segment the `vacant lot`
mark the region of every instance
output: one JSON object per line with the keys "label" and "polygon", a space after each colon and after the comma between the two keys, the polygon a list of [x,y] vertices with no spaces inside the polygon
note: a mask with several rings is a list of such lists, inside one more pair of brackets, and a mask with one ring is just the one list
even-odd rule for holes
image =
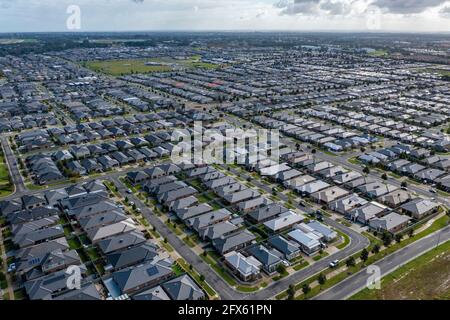
{"label": "vacant lot", "polygon": [[365,289],[351,298],[353,300],[413,300],[450,299],[450,241],[414,260],[382,279],[382,283],[381,290],[371,290]]}
{"label": "vacant lot", "polygon": [[213,69],[218,67],[218,65],[202,62],[200,56],[196,56],[186,59],[161,58],[143,59],[121,60],[92,61],[84,63],[84,65],[94,71],[104,73],[115,76],[118,76],[136,73],[170,72],[170,71],[182,69],[193,69],[198,68]]}
{"label": "vacant lot", "polygon": [[6,196],[10,194],[13,190],[9,180],[9,172],[6,164],[5,164],[3,156],[0,155],[0,197]]}

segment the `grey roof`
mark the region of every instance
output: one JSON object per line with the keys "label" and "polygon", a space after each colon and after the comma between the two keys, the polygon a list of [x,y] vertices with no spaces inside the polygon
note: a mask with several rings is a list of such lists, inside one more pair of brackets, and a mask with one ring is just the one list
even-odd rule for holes
{"label": "grey roof", "polygon": [[61,237],[47,242],[44,242],[34,246],[24,248],[17,251],[15,255],[17,259],[26,260],[32,258],[36,256],[40,256],[56,250],[60,249],[64,251],[69,249],[69,246],[65,237]]}
{"label": "grey roof", "polygon": [[215,224],[204,229],[200,230],[200,236],[211,240],[218,238],[224,235],[232,232],[238,229],[239,227],[232,223],[228,221],[223,222]]}
{"label": "grey roof", "polygon": [[97,228],[91,229],[87,231],[87,237],[94,243],[95,243],[103,239],[111,237],[117,235],[128,233],[132,231],[136,230],[136,226],[132,219],[128,219],[117,223],[111,224],[105,226],[101,226]]}
{"label": "grey roof", "polygon": [[64,235],[64,231],[62,226],[55,226],[52,227],[27,233],[28,234],[22,234],[18,235],[13,238],[13,242],[22,248],[28,246],[30,246],[37,243],[48,239],[52,239],[60,237]]}
{"label": "grey roof", "polygon": [[272,203],[265,207],[260,208],[248,214],[250,217],[257,221],[261,221],[269,219],[282,213],[288,211],[288,209],[276,203]]}
{"label": "grey roof", "polygon": [[258,245],[250,248],[247,251],[252,255],[258,260],[266,266],[270,266],[276,264],[281,263],[281,260],[279,256],[279,252],[278,251],[277,253],[275,249],[270,250],[262,245]]}
{"label": "grey roof", "polygon": [[92,216],[87,216],[79,219],[78,222],[85,231],[90,229],[108,225],[120,222],[126,220],[127,216],[123,212],[122,210],[118,209],[113,211],[108,211]]}
{"label": "grey roof", "polygon": [[185,220],[195,217],[213,210],[213,208],[208,204],[204,203],[195,206],[183,208],[181,209],[175,210],[175,213],[180,219]]}
{"label": "grey roof", "polygon": [[199,300],[205,298],[205,294],[195,282],[187,275],[183,275],[167,282],[161,285],[164,289],[173,300]]}
{"label": "grey roof", "polygon": [[238,247],[254,241],[257,237],[247,230],[244,230],[237,233],[230,235],[226,237],[221,237],[213,240],[212,244],[219,252],[223,253],[228,252]]}
{"label": "grey roof", "polygon": [[[52,300],[54,296],[67,288],[67,279],[71,276],[65,272],[67,270],[62,270],[40,278],[28,281],[23,285],[31,301],[32,300]],[[79,265],[82,269],[82,273],[86,271],[86,267],[83,265]]]}
{"label": "grey roof", "polygon": [[80,289],[72,290],[57,297],[53,300],[59,300],[80,301],[85,301],[100,300],[102,299],[98,291],[93,283],[85,285]]}
{"label": "grey roof", "polygon": [[232,216],[232,213],[226,209],[220,209],[218,210],[209,212],[195,217],[188,220],[187,223],[190,226],[194,229],[198,231],[209,226],[221,221],[228,219]]}
{"label": "grey roof", "polygon": [[126,248],[144,243],[146,240],[142,233],[134,231],[129,233],[119,235],[99,241],[97,245],[99,246],[103,253],[107,254],[112,252],[121,250]]}
{"label": "grey roof", "polygon": [[159,261],[154,260],[146,262],[145,264],[136,267],[132,267],[119,271],[113,273],[112,278],[117,285],[123,293],[131,292],[139,288],[142,288],[143,286],[155,284],[162,280],[167,278],[173,274],[172,267],[172,263],[167,260],[161,260]]}
{"label": "grey roof", "polygon": [[279,251],[285,254],[285,255],[289,255],[294,254],[300,251],[299,246],[295,243],[291,241],[286,239],[283,237],[279,235],[273,237],[268,240],[268,243]]}
{"label": "grey roof", "polygon": [[161,286],[156,286],[158,287],[155,287],[135,295],[131,298],[134,300],[156,301],[167,300],[171,300],[170,298]]}
{"label": "grey roof", "polygon": [[426,199],[422,199],[418,198],[406,203],[401,206],[402,209],[413,214],[416,214],[421,215],[429,212],[439,207],[440,205],[439,203]]}
{"label": "grey roof", "polygon": [[152,260],[157,254],[158,247],[149,243],[145,243],[145,244],[131,248],[122,252],[117,252],[108,254],[106,258],[115,270],[117,270],[146,261]]}

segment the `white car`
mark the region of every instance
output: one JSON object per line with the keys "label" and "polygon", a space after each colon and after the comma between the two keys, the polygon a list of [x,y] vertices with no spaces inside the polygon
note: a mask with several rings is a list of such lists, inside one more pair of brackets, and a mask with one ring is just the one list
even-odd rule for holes
{"label": "white car", "polygon": [[330,265],[329,263],[330,268],[335,268],[339,265],[340,261],[339,260],[335,260],[331,262],[330,261]]}

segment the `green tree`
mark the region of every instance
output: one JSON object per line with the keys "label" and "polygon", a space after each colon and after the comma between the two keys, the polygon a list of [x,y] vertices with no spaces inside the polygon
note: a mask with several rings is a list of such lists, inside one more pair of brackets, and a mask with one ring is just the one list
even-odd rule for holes
{"label": "green tree", "polygon": [[366,262],[367,261],[369,256],[369,251],[368,253],[367,249],[363,249],[363,251],[361,253],[360,257],[363,262]]}
{"label": "green tree", "polygon": [[348,267],[352,267],[356,265],[356,261],[355,261],[354,257],[351,257],[347,259],[346,262],[346,266]]}
{"label": "green tree", "polygon": [[326,283],[327,279],[326,275],[322,273],[320,275],[319,273],[318,279],[318,283],[322,286]]}
{"label": "green tree", "polygon": [[372,250],[372,253],[376,254],[380,252],[380,246],[379,244],[375,244]]}
{"label": "green tree", "polygon": [[311,288],[309,284],[307,283],[305,283],[302,287],[302,291],[305,296],[309,295],[308,294],[311,290]]}

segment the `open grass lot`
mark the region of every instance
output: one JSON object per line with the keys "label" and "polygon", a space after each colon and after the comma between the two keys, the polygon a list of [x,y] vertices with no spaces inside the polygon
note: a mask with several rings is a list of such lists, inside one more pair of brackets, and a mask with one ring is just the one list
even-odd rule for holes
{"label": "open grass lot", "polygon": [[108,74],[114,76],[120,76],[135,73],[144,73],[167,72],[182,68],[183,69],[194,69],[196,68],[213,69],[218,67],[218,65],[202,62],[200,56],[194,56],[184,60],[179,60],[171,58],[160,58],[142,59],[120,60],[91,61],[84,63],[84,66],[94,71]]}
{"label": "open grass lot", "polygon": [[13,188],[9,180],[9,172],[6,164],[5,164],[3,156],[0,155],[0,197],[3,197],[8,195],[12,193],[13,189]]}
{"label": "open grass lot", "polygon": [[370,290],[366,289],[353,296],[351,300],[406,300],[410,299],[419,300],[450,299],[450,242],[448,242],[410,262],[382,279],[381,290]]}
{"label": "open grass lot", "polygon": [[373,57],[385,57],[389,55],[389,53],[385,50],[377,50],[375,51],[370,53],[369,55]]}

